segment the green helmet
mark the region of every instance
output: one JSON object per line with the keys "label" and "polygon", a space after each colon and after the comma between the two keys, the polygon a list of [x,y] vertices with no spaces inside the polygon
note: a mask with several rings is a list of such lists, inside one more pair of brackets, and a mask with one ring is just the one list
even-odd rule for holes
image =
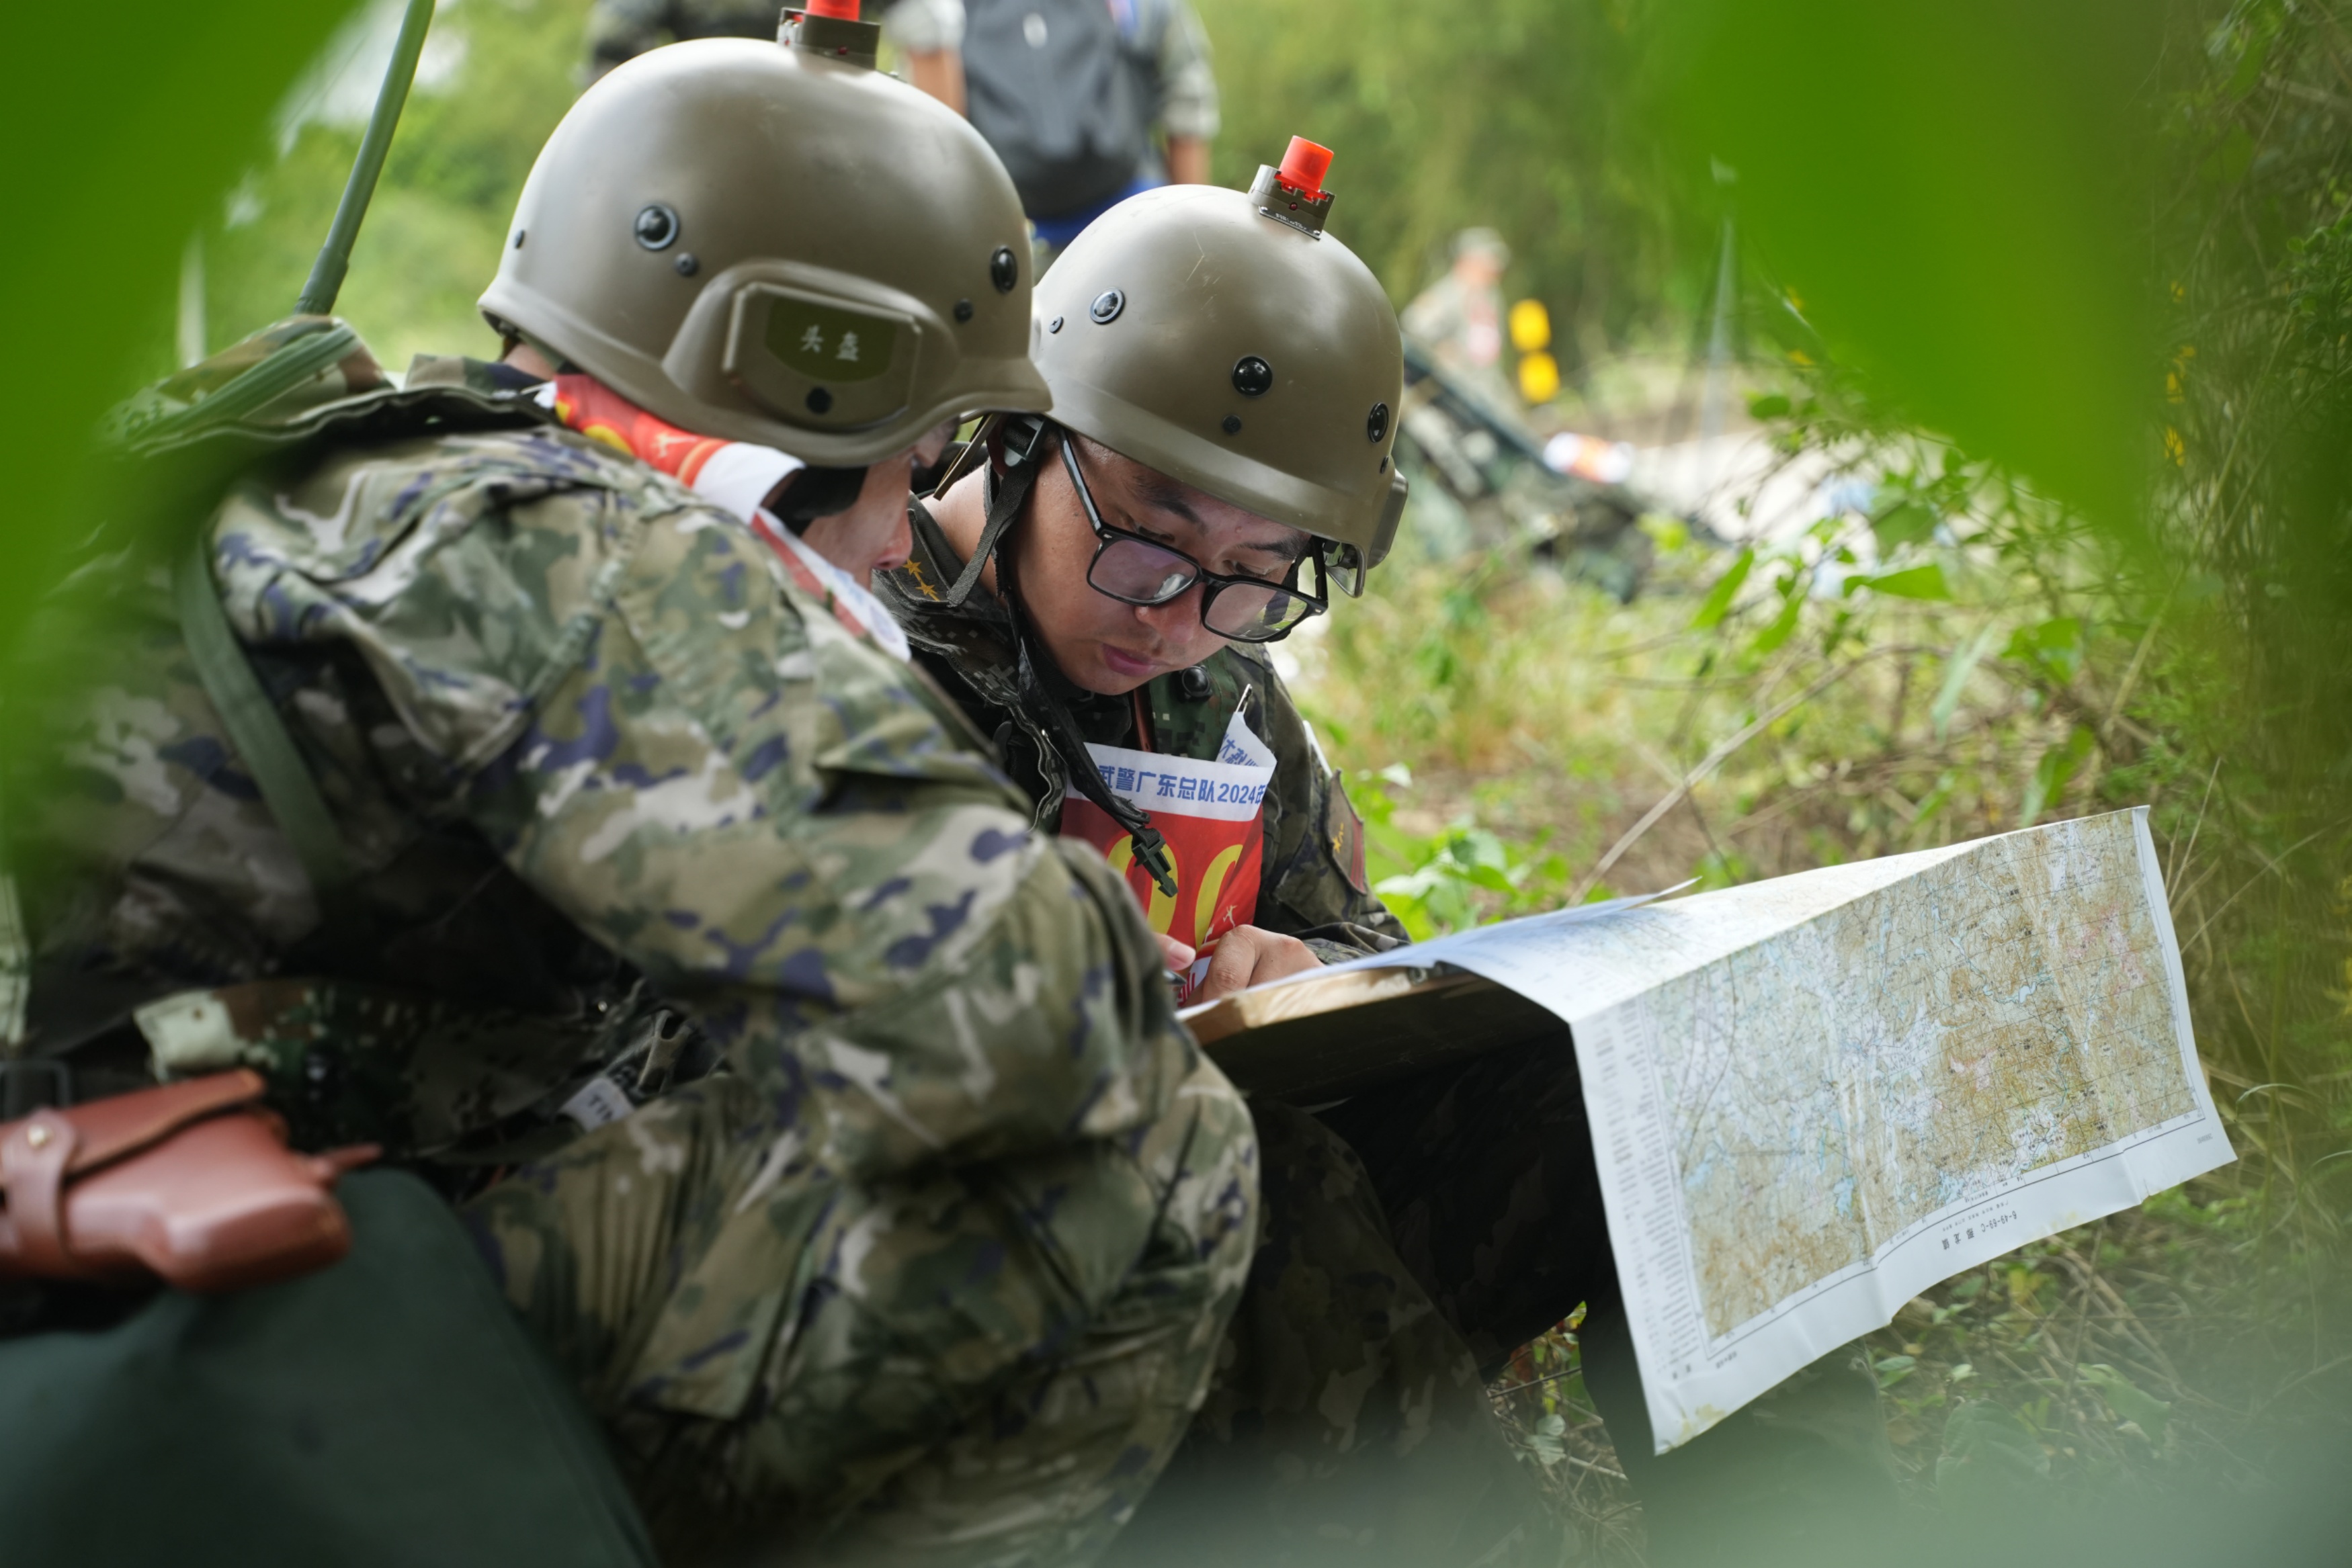
{"label": "green helmet", "polygon": [[788,44],[719,38],[660,47],[620,67],[585,91],[544,146],[522,191],[498,275],[479,302],[484,315],[682,429],[778,447],[815,465],[860,466],[903,450],[942,422],[989,410],[1042,412],[1051,399],[1029,358],[1031,267],[1021,207],[1009,176],[968,121],[919,90],[871,69],[873,26],[828,16],[839,8],[815,0],[807,17],[787,13]]}
{"label": "green helmet", "polygon": [[1328,541],[1332,575],[1352,593],[1391,547],[1408,488],[1391,453],[1402,382],[1402,341],[1392,306],[1369,267],[1322,228],[1332,197],[1320,188],[1329,152],[1296,138],[1281,169],[1263,168],[1249,193],[1202,186],[1165,186],[1128,199],[1094,222],[1056,259],[1038,287],[1036,361],[1052,392],[1054,421],[1220,499]]}

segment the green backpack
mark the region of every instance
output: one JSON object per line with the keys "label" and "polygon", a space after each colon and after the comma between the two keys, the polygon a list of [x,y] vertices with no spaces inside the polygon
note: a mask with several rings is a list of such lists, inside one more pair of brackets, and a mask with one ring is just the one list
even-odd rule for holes
{"label": "green backpack", "polygon": [[352,1254],[329,1270],[294,1281],[209,1298],[162,1291],[110,1326],[0,1338],[0,1534],[10,1568],[202,1568],[263,1563],[508,1568],[643,1568],[656,1559],[593,1418],[507,1304],[450,1208],[416,1177],[383,1171],[347,1176],[338,1188],[355,1230]]}

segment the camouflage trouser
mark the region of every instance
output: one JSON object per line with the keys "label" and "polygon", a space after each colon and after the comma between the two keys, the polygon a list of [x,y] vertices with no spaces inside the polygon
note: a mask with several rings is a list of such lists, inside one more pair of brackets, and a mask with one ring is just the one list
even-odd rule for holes
{"label": "camouflage trouser", "polygon": [[[862,1186],[775,1173],[776,1130],[762,1102],[738,1080],[721,1077],[677,1092],[489,1189],[467,1212],[508,1292],[600,1413],[668,1562],[968,1564],[1089,1561],[1151,1485],[1200,1403],[1222,1330],[1238,1300],[1255,1231],[1255,1146],[1245,1109],[1215,1069],[1202,1065],[1167,1115],[1123,1142]],[[646,1347],[667,1313],[699,1311],[679,1274],[746,1210],[770,1214],[791,1239],[774,1256],[788,1294],[771,1343],[711,1347],[751,1357],[742,1398],[718,1409],[643,1375]],[[751,1295],[780,1284],[731,1268],[717,1277]]]}
{"label": "camouflage trouser", "polygon": [[1482,1389],[1516,1348],[1587,1304],[1580,1343],[1587,1385],[1643,1502],[1654,1563],[1745,1562],[1875,1535],[1895,1510],[1894,1471],[1873,1377],[1851,1349],[1833,1354],[1674,1454],[1656,1457],[1615,1277],[1573,1053],[1564,1037],[1358,1097],[1314,1120],[1284,1107],[1258,1106],[1265,1208],[1259,1250],[1207,1404],[1160,1486],[1113,1552],[1117,1562],[1387,1565],[1556,1563],[1564,1546],[1501,1432]]}
{"label": "camouflage trouser", "polygon": [[1189,1568],[1189,1564],[1392,1564],[1435,1568],[1471,1563],[1549,1566],[1559,1559],[1558,1533],[1491,1410],[1475,1359],[1399,1259],[1370,1178],[1349,1146],[1312,1117],[1284,1105],[1256,1104],[1265,1219],[1243,1304],[1220,1351],[1209,1397],[1176,1459],[1111,1555],[1120,1568]]}

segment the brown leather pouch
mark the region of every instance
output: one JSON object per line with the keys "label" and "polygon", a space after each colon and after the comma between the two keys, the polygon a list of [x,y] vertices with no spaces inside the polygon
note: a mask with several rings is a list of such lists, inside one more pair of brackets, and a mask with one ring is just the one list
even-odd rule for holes
{"label": "brown leather pouch", "polygon": [[60,1109],[47,1109],[0,1128],[0,1276],[131,1282],[152,1278],[196,1293],[236,1290],[314,1271],[342,1258],[351,1244],[349,1223],[330,1189],[341,1173],[375,1157],[372,1145],[309,1157],[288,1148],[284,1123],[261,1104],[265,1083],[257,1072],[242,1069]]}

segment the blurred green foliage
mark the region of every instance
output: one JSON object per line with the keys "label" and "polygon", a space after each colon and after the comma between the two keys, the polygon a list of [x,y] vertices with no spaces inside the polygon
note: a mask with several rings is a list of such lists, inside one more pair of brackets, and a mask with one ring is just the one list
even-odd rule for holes
{"label": "blurred green foliage", "polygon": [[[1809,528],[1717,550],[1670,517],[1647,521],[1658,564],[1643,597],[1622,605],[1552,569],[1538,540],[1442,560],[1408,538],[1370,591],[1295,641],[1302,695],[1364,810],[1378,884],[1417,934],[1697,875],[1710,886],[1955,840],[2067,813],[2152,801],[2205,1056],[2245,1164],[2233,1175],[1945,1287],[1875,1346],[1906,1466],[1928,1489],[1942,1463],[2157,1489],[2193,1473],[2252,1483],[2295,1420],[2344,1401],[2336,1289],[2352,1200],[2352,0],[2171,0],[1919,8],[1843,0],[1496,0],[1474,10],[1381,0],[1197,0],[1215,42],[1227,119],[1216,173],[1236,184],[1298,132],[1335,147],[1336,229],[1404,300],[1429,277],[1459,228],[1494,225],[1516,250],[1507,290],[1545,300],[1571,379],[1631,349],[1690,356],[1705,335],[1727,225],[1736,237],[1730,342],[1775,462],[1855,483]],[[0,620],[12,624],[58,549],[79,537],[73,455],[104,402],[170,364],[171,300],[184,239],[203,232],[215,348],[289,308],[348,169],[358,123],[307,119],[281,143],[268,117],[341,17],[339,7],[231,0],[205,11],[37,9],[15,21],[0,114],[39,241],[13,249],[6,279],[26,357],[6,423],[23,460]],[[525,171],[573,93],[585,0],[446,0],[435,24],[446,69],[413,98],[343,300],[384,361],[489,343],[473,310]],[[1595,1539],[1624,1531],[1564,1329],[1528,1353],[1530,1458],[1564,1488],[1596,1486]]]}
{"label": "blurred green foliage", "polygon": [[[577,94],[588,0],[449,0],[436,13],[425,71],[407,107],[338,306],[388,367],[401,368],[417,352],[489,352],[494,342],[473,305],[498,266],[508,221],[536,152]],[[208,333],[215,350],[287,313],[324,235],[360,140],[361,120],[349,116],[305,119],[288,140],[263,147],[205,218]]]}
{"label": "blurred green foliage", "polygon": [[339,21],[342,8],[325,0],[243,0],[196,7],[135,0],[94,11],[73,5],[28,5],[12,11],[0,62],[0,145],[7,148],[17,236],[0,258],[0,298],[5,298],[16,370],[7,380],[0,419],[10,469],[13,525],[0,532],[0,633],[12,634],[63,555],[88,529],[70,520],[84,493],[87,435],[102,410],[130,384],[125,372],[168,306],[184,238],[254,149],[268,110]]}
{"label": "blurred green foliage", "polygon": [[1294,133],[1334,148],[1332,231],[1365,257],[1401,303],[1444,267],[1453,235],[1474,225],[1496,228],[1514,250],[1510,291],[1546,302],[1562,365],[1573,374],[1614,350],[1681,332],[1711,283],[1715,215],[1679,198],[1676,172],[1646,124],[1651,8],[1641,0],[1496,0],[1474,7],[1377,0],[1194,0],[1214,43],[1225,125],[1213,154],[1218,183],[1245,187],[1258,164],[1276,162]]}
{"label": "blurred green foliage", "polygon": [[1654,41],[1662,131],[1679,167],[1719,163],[1757,273],[1778,283],[1782,303],[1840,359],[1875,376],[1881,396],[1914,420],[2017,468],[2121,530],[2135,524],[2152,442],[2146,217],[2157,159],[2150,133],[2160,110],[2142,94],[2165,40],[2162,11],[2130,0],[1981,0],[1966,6],[1890,5],[1867,0],[1695,0],[1658,9]]}
{"label": "blurred green foliage", "polygon": [[[1298,651],[1307,700],[1367,801],[1377,871],[1418,931],[1517,913],[1544,899],[1662,886],[1696,873],[1712,884],[1927,845],[2087,810],[2151,802],[2203,1054],[2242,1164],[2141,1214],[2029,1249],[2010,1270],[1931,1292],[1932,1321],[1877,1336],[1900,1454],[1918,1487],[1976,1474],[2007,1447],[2053,1484],[2161,1494],[2193,1476],[2251,1488],[2305,1443],[2341,1443],[2352,1135],[2352,5],[2267,0],[2139,7],[1892,9],[1802,0],[1777,6],[1695,5],[1636,16],[1648,54],[1628,90],[1661,111],[1639,168],[1675,170],[1643,232],[1685,235],[1729,214],[1742,237],[1736,306],[1752,418],[1779,466],[1819,476],[1822,516],[1811,528],[1709,551],[1663,518],[1648,598],[1622,607],[1548,570],[1538,546],[1455,563],[1417,557],[1412,546]],[[1574,1411],[1549,1431],[1519,1396],[1538,1463],[1579,1451]],[[1585,1520],[1601,1530],[1623,1497],[1603,1486]],[[1469,118],[1491,125],[1511,111],[1481,98]]]}

